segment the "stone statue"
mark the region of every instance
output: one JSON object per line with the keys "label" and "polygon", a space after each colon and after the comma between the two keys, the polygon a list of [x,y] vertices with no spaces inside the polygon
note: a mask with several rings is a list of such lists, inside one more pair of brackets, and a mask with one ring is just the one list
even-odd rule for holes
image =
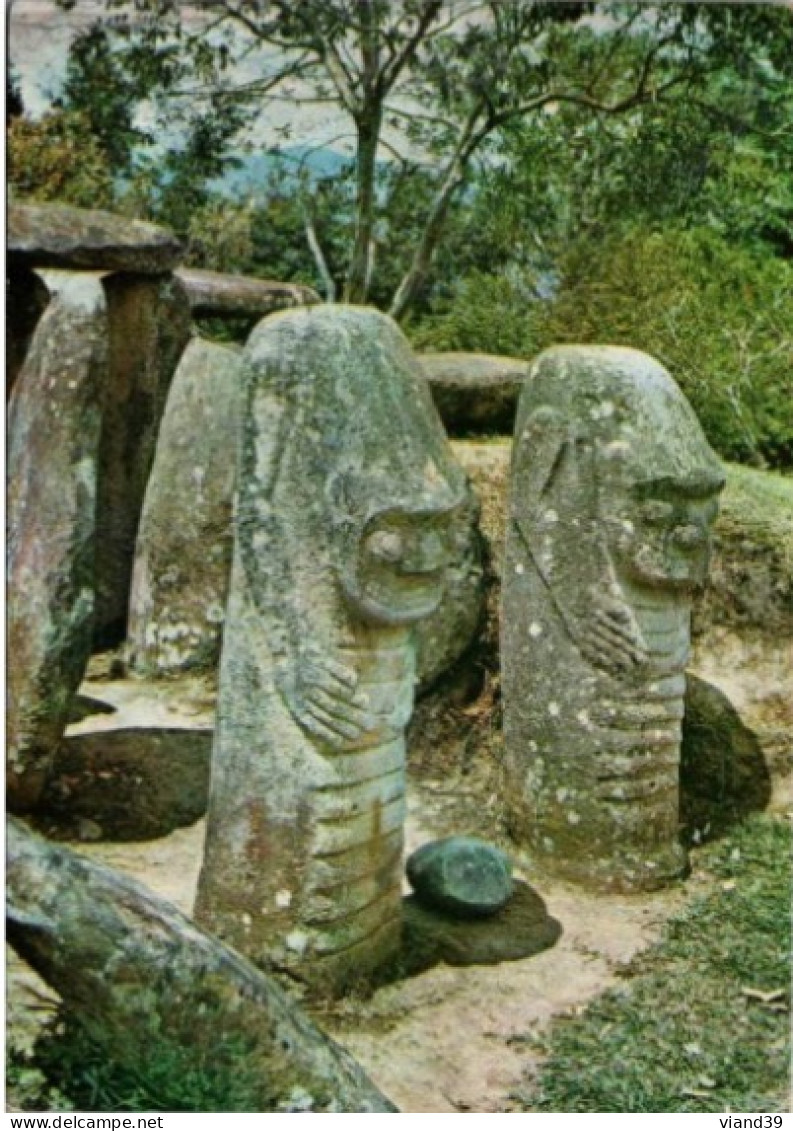
{"label": "stone statue", "polygon": [[321,307],[280,313],[260,323],[246,346],[234,558],[223,645],[207,839],[196,914],[202,923],[263,965],[293,969],[298,976],[331,990],[361,978],[394,955],[399,945],[405,761],[404,729],[412,712],[416,660],[410,627],[438,607],[449,553],[448,530],[465,496],[465,477],[453,459],[423,376],[402,334],[388,318],[368,308]]}
{"label": "stone statue", "polygon": [[685,870],[686,858],[678,839],[679,755],[692,594],[707,579],[709,532],[725,477],[689,404],[663,367],[644,353],[620,347],[566,346],[547,350],[537,360],[520,400],[516,425],[503,593],[502,650],[507,796],[513,831],[556,871],[599,888],[622,890],[657,888]]}

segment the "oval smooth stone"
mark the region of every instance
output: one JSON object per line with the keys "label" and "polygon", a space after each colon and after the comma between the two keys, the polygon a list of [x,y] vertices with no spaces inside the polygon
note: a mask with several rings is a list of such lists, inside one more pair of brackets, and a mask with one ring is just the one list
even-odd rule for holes
{"label": "oval smooth stone", "polygon": [[483,841],[468,837],[454,836],[424,844],[408,858],[406,865],[407,876],[418,900],[427,907],[439,908],[457,915],[474,917],[493,914],[506,904],[513,892],[510,859],[499,849]]}

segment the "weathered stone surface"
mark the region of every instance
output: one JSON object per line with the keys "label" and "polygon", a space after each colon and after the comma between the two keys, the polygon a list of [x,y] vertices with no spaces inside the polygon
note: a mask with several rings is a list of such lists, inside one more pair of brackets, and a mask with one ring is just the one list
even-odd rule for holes
{"label": "weathered stone surface", "polygon": [[128,648],[131,665],[137,672],[155,675],[190,669],[212,669],[217,666],[231,564],[233,539],[231,522],[236,465],[235,457],[241,393],[239,353],[196,338],[187,346],[174,376],[160,430],[155,457],[146,490],[138,534],[130,598]]}
{"label": "weathered stone surface", "polygon": [[24,268],[16,269],[9,264],[6,282],[6,390],[9,395],[23,364],[35,328],[49,301],[50,294],[42,280],[33,272]]}
{"label": "weathered stone surface", "polygon": [[223,645],[207,839],[197,907],[198,920],[260,962],[272,961],[331,989],[362,978],[399,950],[405,762],[404,729],[412,710],[415,658],[410,626],[437,609],[443,590],[449,518],[465,499],[465,479],[452,456],[418,364],[395,323],[372,309],[321,307],[276,314],[261,323],[248,340],[243,365],[246,393],[242,419],[233,571]]}
{"label": "weathered stone surface", "polygon": [[42,798],[41,815],[36,824],[49,836],[61,839],[85,839],[86,826],[94,839],[122,841],[154,839],[194,823],[206,813],[212,740],[212,730],[145,727],[98,731],[65,737],[56,753]]}
{"label": "weathered stone surface", "polygon": [[185,288],[194,315],[238,315],[260,318],[279,310],[316,304],[321,301],[319,295],[307,286],[191,268],[181,268],[175,273]]}
{"label": "weathered stone surface", "polygon": [[100,644],[115,643],[124,639],[138,526],[160,425],[172,377],[192,331],[189,303],[180,284],[172,278],[151,279],[115,274],[104,280],[109,312],[110,342],[109,368],[102,390],[102,429],[97,506],[96,602],[96,641]]}
{"label": "weathered stone surface", "polygon": [[104,271],[121,271],[139,274],[162,274],[171,271],[179,262],[182,252],[181,244],[169,230],[145,222],[129,219],[106,212],[87,210],[65,205],[47,204],[12,204],[8,207],[7,228],[8,253],[13,266],[32,268],[47,267]]}
{"label": "weathered stone surface", "polygon": [[680,777],[681,802],[680,818],[687,839],[697,841],[716,835],[751,812],[764,809],[771,797],[770,774],[757,735],[745,725],[725,694],[717,688],[688,672],[686,678],[685,712],[682,731]]}
{"label": "weathered stone surface", "polygon": [[474,917],[491,914],[503,907],[512,895],[513,885],[510,860],[500,849],[476,838],[453,836],[425,844],[411,854],[406,863],[406,873],[417,900],[423,905],[465,917]]}
{"label": "weathered stone surface", "polygon": [[709,533],[724,475],[691,409],[666,371],[649,356],[622,347],[568,347],[548,350],[538,358],[520,401],[516,430],[502,599],[502,661],[505,726],[506,797],[513,832],[554,868],[573,879],[601,887],[626,890],[658,887],[683,871],[687,860],[678,839],[680,735],[692,596],[707,574]]}
{"label": "weathered stone surface", "polygon": [[483,545],[479,527],[479,503],[473,489],[466,487],[464,500],[449,519],[448,536],[449,557],[445,573],[444,592],[437,610],[415,624],[417,692],[423,693],[462,657],[474,641],[483,619],[485,594],[483,563]]}
{"label": "weathered stone surface", "polygon": [[107,368],[107,313],[101,281],[91,275],[63,275],[53,289],[53,297],[38,324],[9,406],[8,576],[8,790],[11,809],[20,812],[35,806],[52,757],[66,725],[70,699],[79,685],[89,654],[94,603],[93,572],[97,462],[100,436],[99,387]]}
{"label": "weathered stone surface", "polygon": [[404,930],[403,963],[406,973],[418,973],[440,962],[453,966],[488,965],[525,958],[541,952],[555,944],[563,931],[559,922],[548,915],[544,900],[528,885],[517,880],[511,898],[502,908],[486,918],[467,919],[427,907],[412,895],[403,902]]}
{"label": "weathered stone surface", "polygon": [[432,392],[432,396],[446,429],[453,435],[464,433],[499,433],[512,434],[518,399],[529,374],[530,361],[503,356],[461,352],[422,353],[419,358]]}
{"label": "weathered stone surface", "polygon": [[254,1112],[397,1112],[350,1055],[319,1030],[281,985],[246,962],[241,956],[198,929],[192,921],[132,879],[34,836],[21,822],[9,821],[6,878],[8,937],[13,947],[61,997],[68,1015],[102,1048],[106,1058],[136,1073],[173,1063],[192,1078],[223,1069],[234,1082],[239,1110]]}
{"label": "weathered stone surface", "polygon": [[[231,520],[236,464],[228,455],[235,449],[241,386],[238,355],[224,347],[195,338],[184,354],[171,387],[144,502],[131,589],[128,635],[129,656],[133,668],[144,675],[165,674],[192,668],[212,670],[217,664],[231,563]],[[471,490],[450,520],[448,538],[450,553],[443,597],[437,610],[415,626],[418,690],[423,691],[456,662],[472,642],[482,617],[483,595],[481,535],[478,530],[479,503]]]}

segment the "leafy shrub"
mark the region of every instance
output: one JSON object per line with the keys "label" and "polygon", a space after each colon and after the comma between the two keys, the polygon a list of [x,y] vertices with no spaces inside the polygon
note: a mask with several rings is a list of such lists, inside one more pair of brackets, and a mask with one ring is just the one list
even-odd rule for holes
{"label": "leafy shrub", "polygon": [[414,339],[421,348],[479,350],[528,356],[549,345],[566,342],[623,344],[646,350],[668,367],[693,405],[713,446],[726,458],[760,466],[793,467],[793,268],[788,262],[759,251],[731,245],[714,232],[702,229],[683,231],[669,228],[581,241],[559,257],[559,285],[552,300],[533,299],[507,279],[468,279],[454,301],[415,330]]}
{"label": "leafy shrub", "polygon": [[436,312],[409,330],[415,348],[428,351],[467,351],[523,357],[530,357],[542,347],[538,339],[534,316],[529,313],[537,300],[536,294],[519,279],[474,272],[461,283],[454,297],[438,305]]}
{"label": "leafy shrub", "polygon": [[114,202],[114,190],[112,173],[105,155],[90,133],[88,122],[80,112],[53,111],[35,122],[19,116],[12,120],[7,134],[9,185],[16,198],[45,202],[55,202],[90,208],[111,208]]}

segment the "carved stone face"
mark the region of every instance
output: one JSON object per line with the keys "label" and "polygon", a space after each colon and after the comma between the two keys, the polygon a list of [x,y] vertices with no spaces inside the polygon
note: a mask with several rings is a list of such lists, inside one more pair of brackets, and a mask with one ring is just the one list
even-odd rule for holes
{"label": "carved stone face", "polygon": [[450,533],[451,511],[423,514],[393,510],[376,515],[364,528],[359,542],[357,558],[352,576],[342,582],[346,594],[360,614],[367,619],[390,624],[403,624],[424,618],[435,611],[443,595],[445,571],[451,560]]}
{"label": "carved stone face", "polygon": [[688,481],[671,479],[647,480],[612,492],[602,515],[607,545],[618,576],[633,583],[688,592],[704,584],[708,568],[710,540],[709,532],[718,510],[718,493],[722,483],[703,475]]}

